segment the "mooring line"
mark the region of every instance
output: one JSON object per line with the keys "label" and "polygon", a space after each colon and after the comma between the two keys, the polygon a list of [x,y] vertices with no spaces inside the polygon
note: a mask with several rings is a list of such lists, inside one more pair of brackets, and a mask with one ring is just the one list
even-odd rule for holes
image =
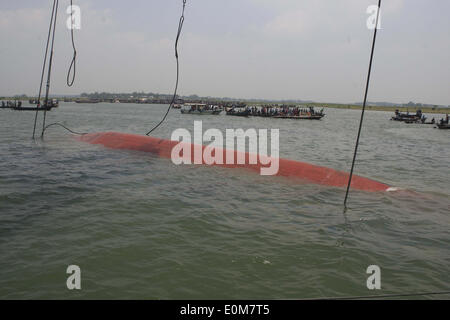
{"label": "mooring line", "polygon": [[[77,52],[74,40],[74,36],[73,11],[73,0],[70,0],[71,16],[71,40],[73,51],[73,55],[71,63],[68,70],[66,82],[70,88],[74,83],[76,75],[76,62]],[[53,13],[52,16],[52,22],[54,23],[53,30],[53,34],[51,50],[51,54],[49,63],[49,67],[47,83],[47,89],[45,101],[45,104],[48,105],[48,97],[50,86],[50,77],[52,64],[53,52],[55,33],[56,20],[57,16],[58,4],[58,0],[55,0],[56,4],[56,11],[54,8],[55,16],[53,22]],[[59,126],[74,134],[83,135],[87,133],[80,133],[70,129],[64,125],[57,122],[45,125],[46,121],[46,110],[44,110],[43,129],[42,127],[41,138],[43,138],[45,133],[46,129],[53,126]],[[73,70],[72,78],[70,78],[71,72]],[[41,81],[41,88],[42,86],[42,79]],[[35,120],[35,127],[36,125],[36,118]],[[34,137],[34,130],[33,132],[33,139]],[[38,109],[35,114],[37,115]],[[50,35],[50,29],[49,31],[49,37]],[[48,49],[48,42],[47,47]]]}
{"label": "mooring line", "polygon": [[353,173],[359,144],[362,127],[367,99],[368,92],[370,80],[371,71],[372,67],[374,52],[379,19],[381,7],[381,0],[379,0],[377,13],[374,31],[372,46],[369,65],[366,85],[364,98],[359,127],[353,157],[352,164],[345,196],[344,203],[344,211],[347,207],[347,201]]}
{"label": "mooring line", "polygon": [[161,125],[166,119],[171,109],[175,102],[177,94],[179,79],[179,65],[178,48],[178,44],[184,22],[184,17],[186,2],[186,0],[183,0],[183,4],[182,13],[179,22],[177,34],[175,43],[175,47],[176,69],[176,81],[175,88],[171,103],[170,103],[168,108],[164,116],[160,122],[149,131],[145,134],[148,136],[149,135]]}
{"label": "mooring line", "polygon": [[[70,15],[71,21],[71,39],[73,51],[73,57],[72,59],[68,70],[66,82],[67,82],[67,86],[72,87],[74,83],[76,75],[76,62],[77,52],[74,40],[74,34],[73,13],[73,0],[70,0],[70,5],[71,11]],[[70,78],[70,74],[72,70],[73,68],[73,75],[71,79]]]}
{"label": "mooring line", "polygon": [[313,298],[304,300],[355,300],[370,299],[385,298],[406,297],[428,296],[435,295],[446,295],[450,294],[450,291],[435,291],[433,292],[424,292],[397,294],[391,294],[373,295],[369,295],[363,296],[365,295],[357,296],[335,297]]}
{"label": "mooring line", "polygon": [[[46,87],[45,106],[47,107],[48,105],[49,93],[50,89],[51,77],[51,72],[53,59],[54,51],[54,44],[56,28],[57,17],[59,2],[59,0],[56,0],[56,4],[54,21],[52,39],[50,55],[48,72],[47,75],[47,83]],[[42,128],[41,137],[43,137],[46,120],[46,118],[47,108],[45,108],[44,109],[43,125]]]}
{"label": "mooring line", "polygon": [[47,60],[49,43],[50,43],[50,39],[53,22],[53,20],[55,12],[56,0],[54,0],[53,3],[52,11],[49,28],[46,46],[43,65],[41,76],[39,91],[35,116],[34,122],[33,133],[33,140],[35,137],[35,133],[37,121],[38,111],[38,107],[40,107],[40,101],[42,92],[42,88],[45,71],[46,64]]}

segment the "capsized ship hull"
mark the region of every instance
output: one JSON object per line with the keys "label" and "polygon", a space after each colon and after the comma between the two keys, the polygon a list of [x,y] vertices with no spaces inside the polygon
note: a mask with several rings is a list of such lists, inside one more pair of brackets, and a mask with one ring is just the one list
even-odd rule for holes
{"label": "capsized ship hull", "polygon": [[[172,150],[180,142],[146,136],[115,132],[99,132],[76,137],[81,141],[89,143],[102,145],[108,148],[140,151],[149,152],[163,158],[171,158]],[[345,172],[339,171],[329,168],[293,160],[279,158],[279,169],[276,176],[301,179],[313,183],[317,184],[343,188],[347,186],[349,174]],[[372,192],[377,192],[392,191],[397,190],[388,185],[374,180],[359,176],[353,174],[351,188],[353,189]],[[259,155],[257,164],[249,164],[249,153],[245,152],[245,164],[212,164],[230,168],[243,168],[258,172],[263,168],[269,166],[261,163]],[[202,145],[187,144],[191,151],[191,163],[194,163],[194,156],[196,149],[200,148],[203,152],[206,146]],[[236,160],[239,153],[242,155],[243,152],[236,151],[232,151]],[[226,149],[216,149],[216,152],[224,152],[224,159],[226,159],[225,155]],[[201,156],[201,164],[207,165]]]}

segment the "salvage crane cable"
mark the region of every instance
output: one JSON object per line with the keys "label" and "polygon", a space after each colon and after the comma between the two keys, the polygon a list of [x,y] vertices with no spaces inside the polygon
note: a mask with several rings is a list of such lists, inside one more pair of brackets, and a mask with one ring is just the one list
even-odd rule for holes
{"label": "salvage crane cable", "polygon": [[[73,51],[73,57],[71,61],[67,75],[67,80],[66,78],[67,85],[68,87],[72,87],[74,83],[76,75],[76,60],[77,52],[74,40],[74,34],[73,13],[73,0],[70,0],[70,6],[71,32],[71,40]],[[72,70],[73,68],[73,74],[71,80],[70,78],[70,74]]]}
{"label": "salvage crane cable", "polygon": [[[46,113],[48,104],[48,100],[50,85],[51,70],[52,66],[54,47],[54,42],[56,25],[59,2],[59,0],[54,0],[52,9],[45,53],[43,66],[41,75],[41,79],[38,98],[33,130],[33,139],[35,138],[35,134],[37,121],[37,117],[40,105],[40,101],[42,92],[42,88],[45,71],[46,63],[47,63],[48,51],[51,38],[51,52],[50,56],[48,72],[47,77],[47,85],[45,98],[44,103],[44,116],[43,127],[41,137],[43,137],[46,129],[49,127],[57,125],[62,127],[74,134],[83,135],[84,133],[76,132],[59,123],[53,123],[45,126]],[[74,54],[69,70],[67,77],[67,82],[68,86],[72,86],[74,82],[75,78],[76,51],[74,42],[73,33],[73,26],[72,11],[71,12],[72,26],[71,33],[72,39],[72,43]],[[74,69],[72,80],[69,80],[69,76],[72,68]],[[71,1],[70,0],[72,10],[72,1]]]}
{"label": "salvage crane cable", "polygon": [[[344,203],[344,214],[347,208],[347,202],[357,154],[360,138],[364,116],[366,106],[372,66],[377,33],[379,19],[380,15],[381,7],[381,0],[379,0],[378,5],[377,13],[374,30],[371,53],[370,58],[367,78],[364,98],[361,115],[357,137],[353,157],[352,164],[345,196]],[[421,296],[442,295],[446,295],[450,294],[450,291],[434,291],[430,292],[423,292],[399,294],[366,295],[358,296],[336,297],[314,298],[310,300],[351,300],[368,299],[391,298],[414,297]]]}
{"label": "salvage crane cable", "polygon": [[44,103],[45,108],[44,109],[44,113],[42,131],[41,136],[42,138],[45,130],[45,128],[46,116],[48,104],[50,86],[52,65],[54,52],[54,44],[56,28],[57,17],[59,2],[59,0],[56,0],[55,12],[54,17],[52,35],[52,39],[50,53],[49,63],[49,67],[47,73],[47,78],[46,91]]}
{"label": "salvage crane cable", "polygon": [[39,91],[37,103],[37,106],[35,115],[33,133],[33,140],[35,136],[35,134],[36,126],[38,113],[40,105],[40,101],[42,92],[42,88],[45,71],[46,63],[47,62],[48,50],[53,22],[55,13],[55,9],[57,1],[58,0],[54,0],[53,3],[52,11],[49,28],[46,47],[44,58],[43,66],[41,76]]}
{"label": "salvage crane cable", "polygon": [[[184,22],[184,16],[186,4],[187,0],[183,0],[182,13],[179,22],[175,44],[176,72],[176,80],[174,94],[167,110],[164,116],[161,121],[146,134],[147,136],[159,127],[166,119],[170,111],[176,100],[179,81],[179,65],[178,44],[183,26]],[[73,57],[68,71],[67,78],[67,84],[69,87],[73,85],[76,73],[76,59],[77,53],[75,44],[74,40],[73,29],[73,16],[72,18],[73,11],[72,4],[72,0],[71,1],[71,21],[72,25],[71,30],[71,39],[73,51]],[[42,132],[41,137],[43,137],[46,129],[52,126],[59,126],[74,134],[81,135],[88,134],[74,131],[59,123],[53,123],[45,126],[45,121],[46,111],[44,111],[44,119]],[[38,110],[36,110],[36,114],[34,128],[36,125],[37,114]],[[70,79],[70,74],[73,68],[73,72],[72,79]],[[58,0],[54,0],[54,7],[56,2],[56,7],[58,4]],[[54,8],[52,12],[52,17],[51,21],[53,21],[53,16]],[[33,139],[34,137],[35,128],[33,131]],[[47,48],[45,60],[46,62],[47,52]],[[49,85],[49,77],[48,79],[48,87]],[[49,38],[50,36],[50,29],[49,31]],[[41,81],[41,88],[42,86],[42,79]],[[45,62],[44,63],[44,70],[45,68]],[[48,49],[48,41],[47,43],[47,47]],[[43,79],[43,73],[42,76]]]}
{"label": "salvage crane cable", "polygon": [[302,299],[305,300],[355,300],[370,299],[393,298],[413,297],[424,296],[449,295],[450,291],[431,291],[429,292],[406,293],[404,294],[399,293],[397,294],[391,294],[369,295],[354,296],[334,297],[312,298]]}
{"label": "salvage crane cable", "polygon": [[349,178],[345,196],[344,203],[344,213],[347,208],[347,202],[351,183],[355,164],[358,149],[360,138],[365,111],[367,100],[369,85],[374,53],[375,46],[378,26],[379,19],[381,7],[381,0],[379,0],[378,5],[373,37],[372,46],[369,65],[367,78],[364,98],[361,115],[358,132],[355,146],[354,151],[350,174],[349,173]]}
{"label": "salvage crane cable", "polygon": [[[73,57],[70,64],[68,71],[66,80],[69,87],[70,87],[74,84],[76,73],[76,59],[77,53],[75,44],[74,39],[74,33],[73,10],[73,0],[70,0],[71,30],[71,40],[73,51]],[[49,124],[50,125],[45,126],[46,114],[46,108],[44,111],[43,130],[42,128],[41,138],[43,137],[45,132],[47,128],[54,126],[59,126],[74,134],[80,135],[84,135],[87,133],[81,133],[70,129],[64,125],[58,122]],[[48,75],[48,86],[50,82],[50,74],[51,66],[50,64]],[[70,76],[72,69],[73,70],[72,79]],[[56,0],[56,8],[58,5],[58,0]],[[53,53],[53,42],[52,44],[52,55]],[[55,17],[55,24],[56,22],[56,15]],[[55,30],[52,31],[55,32]],[[54,39],[54,33],[53,36]],[[50,62],[51,65],[51,59]],[[47,94],[48,96],[48,91]]]}
{"label": "salvage crane cable", "polygon": [[176,100],[178,86],[179,80],[179,65],[178,48],[178,44],[184,22],[184,17],[186,2],[186,0],[183,0],[183,4],[182,13],[179,22],[177,34],[175,43],[175,47],[176,69],[176,81],[174,93],[172,99],[164,116],[160,122],[149,131],[145,134],[148,136],[162,124],[166,119],[170,111]]}

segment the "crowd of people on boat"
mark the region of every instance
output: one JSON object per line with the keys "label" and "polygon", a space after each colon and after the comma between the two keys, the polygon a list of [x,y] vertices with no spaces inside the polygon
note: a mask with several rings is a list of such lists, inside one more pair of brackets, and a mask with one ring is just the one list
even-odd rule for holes
{"label": "crowd of people on boat", "polygon": [[395,116],[391,118],[393,119],[391,120],[400,121],[404,121],[417,122],[422,120],[425,121],[426,119],[421,110],[417,110],[415,114],[410,114],[408,110],[406,113],[399,112],[401,111],[397,110],[399,109],[395,110]]}
{"label": "crowd of people on boat", "polygon": [[252,107],[248,107],[252,116],[272,117],[279,116],[290,116],[294,117],[303,116],[312,116],[323,115],[323,109],[319,112],[313,109],[315,107],[295,107],[284,105],[282,106],[272,106]]}
{"label": "crowd of people on boat", "polygon": [[446,114],[445,120],[444,118],[440,119],[439,124],[442,125],[449,125],[449,114]]}
{"label": "crowd of people on boat", "polygon": [[49,110],[53,108],[55,108],[59,106],[59,101],[56,99],[49,99],[47,102],[42,105],[36,100],[33,100],[31,104],[35,104],[37,105],[32,107],[30,106],[22,106],[23,104],[21,100],[6,101],[2,100],[1,102],[1,106],[0,108],[6,109],[23,110],[31,110],[42,109]]}
{"label": "crowd of people on boat", "polygon": [[423,114],[421,110],[417,110],[415,114],[410,114],[409,112],[403,113],[402,114],[399,110],[395,110],[395,115],[396,116],[392,117],[392,120],[405,122],[406,123],[428,124],[435,124],[439,126],[448,126],[449,124],[449,116],[447,113],[446,117],[441,119],[437,122],[435,118],[432,118],[432,120],[427,122],[427,117]]}
{"label": "crowd of people on boat", "polygon": [[1,103],[1,107],[4,108],[20,108],[22,105],[22,101],[18,100],[20,101],[13,100],[15,101],[2,101]]}
{"label": "crowd of people on boat", "polygon": [[219,106],[217,105],[213,105],[193,104],[191,105],[187,105],[189,106],[188,110],[191,111],[197,111],[195,110],[202,111],[218,111],[223,109]]}

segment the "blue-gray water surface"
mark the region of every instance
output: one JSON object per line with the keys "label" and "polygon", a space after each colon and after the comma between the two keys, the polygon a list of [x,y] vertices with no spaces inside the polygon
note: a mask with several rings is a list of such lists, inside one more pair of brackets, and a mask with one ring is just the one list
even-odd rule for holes
{"label": "blue-gray water surface", "polygon": [[[351,191],[347,213],[342,212],[345,190],[252,173],[240,170],[201,166],[176,166],[168,159],[159,158],[149,153],[111,149],[78,141],[70,133],[59,127],[49,127],[44,139],[31,140],[34,112],[0,111],[0,298],[7,299],[110,299],[293,299],[449,290],[450,270],[450,132],[427,125],[406,124],[390,121],[390,112],[367,112],[364,125],[355,173],[417,193],[372,193]],[[305,121],[278,119],[183,115],[172,109],[167,120],[153,135],[169,139],[173,130],[181,127],[193,131],[193,120],[203,120],[203,130],[210,128],[280,128],[280,157],[304,161],[346,171],[350,168],[360,111],[325,109],[327,116],[321,121]],[[161,119],[167,106],[160,105],[63,103],[47,115],[47,123],[59,121],[77,132],[115,131],[143,134]],[[381,290],[371,292],[366,285],[368,265],[378,265],[381,269]],[[68,265],[78,265],[81,269],[81,290],[68,290],[66,285]]]}

